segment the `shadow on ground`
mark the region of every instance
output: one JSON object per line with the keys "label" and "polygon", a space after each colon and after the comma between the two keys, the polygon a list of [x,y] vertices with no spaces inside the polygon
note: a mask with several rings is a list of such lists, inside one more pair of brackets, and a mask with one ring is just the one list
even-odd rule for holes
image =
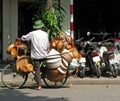
{"label": "shadow on ground", "polygon": [[[53,88],[49,88],[45,86],[43,86],[43,90],[44,88],[43,92],[42,90],[40,91],[36,89],[36,86],[24,86],[23,88],[19,89],[9,89],[3,86],[0,86],[0,101],[67,101],[69,100],[61,97],[62,98],[54,98],[56,97],[52,98],[51,98],[45,94],[45,90],[46,91],[50,89],[54,89]],[[61,87],[64,88],[69,88],[66,86]],[[61,89],[62,88],[57,88],[57,89]]]}

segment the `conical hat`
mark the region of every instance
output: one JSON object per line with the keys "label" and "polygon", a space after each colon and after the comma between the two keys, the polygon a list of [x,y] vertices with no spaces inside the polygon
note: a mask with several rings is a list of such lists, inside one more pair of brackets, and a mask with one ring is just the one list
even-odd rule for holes
{"label": "conical hat", "polygon": [[66,62],[71,62],[73,58],[72,56],[72,52],[71,52],[66,49],[65,48],[62,52],[61,57],[66,60],[68,61]]}
{"label": "conical hat", "polygon": [[61,58],[60,52],[59,52],[56,50],[52,48],[48,54],[46,58],[48,59],[49,57],[49,59],[52,58]]}
{"label": "conical hat", "polygon": [[63,69],[65,68],[59,67],[57,68],[60,73],[62,74],[66,74],[67,70]]}
{"label": "conical hat", "polygon": [[55,55],[61,55],[59,54],[61,53],[56,50],[52,48],[48,54],[48,56]]}

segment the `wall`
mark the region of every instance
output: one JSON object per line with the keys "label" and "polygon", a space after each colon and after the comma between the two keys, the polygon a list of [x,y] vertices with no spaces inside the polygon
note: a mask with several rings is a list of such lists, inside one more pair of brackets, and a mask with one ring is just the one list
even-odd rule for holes
{"label": "wall", "polygon": [[61,4],[62,6],[66,11],[65,17],[66,21],[67,22],[63,22],[62,25],[66,27],[68,32],[69,32],[70,28],[70,0],[61,0]]}
{"label": "wall", "polygon": [[7,47],[13,42],[14,42],[15,38],[17,38],[17,35],[18,31],[17,33],[18,27],[18,11],[17,13],[18,9],[17,7],[18,1],[16,0],[3,0],[3,60],[9,59],[10,58],[8,54],[6,52]]}
{"label": "wall", "polygon": [[0,0],[0,61],[2,57],[2,0]]}

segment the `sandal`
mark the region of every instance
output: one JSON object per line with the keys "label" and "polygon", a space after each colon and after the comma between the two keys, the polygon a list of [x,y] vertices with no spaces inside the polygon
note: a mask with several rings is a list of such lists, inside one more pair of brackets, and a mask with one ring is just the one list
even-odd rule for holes
{"label": "sandal", "polygon": [[38,90],[41,90],[43,88],[40,86],[38,86]]}

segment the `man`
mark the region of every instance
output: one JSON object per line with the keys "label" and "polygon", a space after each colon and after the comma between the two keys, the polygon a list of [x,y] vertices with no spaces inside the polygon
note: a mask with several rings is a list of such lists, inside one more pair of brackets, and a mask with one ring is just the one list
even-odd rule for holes
{"label": "man", "polygon": [[30,32],[27,34],[22,36],[21,39],[23,41],[31,41],[31,57],[33,58],[35,66],[34,68],[35,72],[35,76],[38,87],[38,90],[41,90],[42,88],[41,83],[40,68],[40,64],[42,60],[42,59],[46,58],[47,55],[50,47],[49,44],[49,40],[48,33],[46,33],[46,32],[42,30],[42,28],[44,24],[39,20],[37,21],[36,21],[34,26],[32,27],[36,30]]}

